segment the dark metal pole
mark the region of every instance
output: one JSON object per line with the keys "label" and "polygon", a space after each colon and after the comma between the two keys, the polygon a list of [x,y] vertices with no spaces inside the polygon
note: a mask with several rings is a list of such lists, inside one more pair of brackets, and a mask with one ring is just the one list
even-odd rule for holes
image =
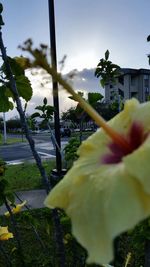
{"label": "dark metal pole", "polygon": [[[55,27],[55,23],[54,4],[54,0],[48,0],[49,10],[49,17],[50,31],[50,35],[51,53],[51,64],[53,68],[57,71],[57,63],[56,46]],[[55,110],[54,113],[54,119],[55,135],[56,141],[60,149],[61,147],[60,132],[60,128],[59,109],[58,88],[58,84],[56,80],[52,77],[53,91],[53,101]],[[57,146],[56,147],[56,167],[58,174],[61,174],[62,170],[62,163],[61,154]]]}

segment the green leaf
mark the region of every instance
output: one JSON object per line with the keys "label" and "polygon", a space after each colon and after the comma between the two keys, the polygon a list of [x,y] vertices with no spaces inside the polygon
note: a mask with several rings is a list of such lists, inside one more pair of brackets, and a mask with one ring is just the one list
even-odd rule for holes
{"label": "green leaf", "polygon": [[3,26],[4,25],[4,21],[3,20],[2,15],[0,15],[0,26]]}
{"label": "green leaf", "polygon": [[100,93],[94,92],[96,93],[88,93],[88,101],[90,105],[94,107],[97,102],[103,98],[103,97]]}
{"label": "green leaf", "polygon": [[41,118],[47,119],[47,118],[46,114],[43,114],[42,113]]}
{"label": "green leaf", "polygon": [[51,112],[51,116],[52,115],[54,111],[54,107],[49,105],[48,104],[45,108],[45,110],[49,112],[50,114]]}
{"label": "green leaf", "polygon": [[41,116],[39,112],[36,112],[32,114],[31,117],[32,119],[38,117],[40,118]]}
{"label": "green leaf", "polygon": [[[14,58],[8,57],[7,57],[10,64],[10,65],[13,75],[17,77],[18,76],[23,75],[25,74],[24,70],[18,62],[17,64],[17,62]],[[8,76],[8,75],[5,64],[3,63],[2,67],[1,65],[1,70],[3,71],[7,78]]]}
{"label": "green leaf", "polygon": [[109,51],[108,49],[105,53],[105,60],[108,60],[109,56]]}
{"label": "green leaf", "polygon": [[10,100],[9,103],[9,109],[12,110],[13,110],[14,106],[12,102]]}
{"label": "green leaf", "polygon": [[104,87],[106,83],[107,83],[113,80],[115,84],[115,80],[116,76],[120,75],[121,73],[120,67],[118,65],[114,64],[110,61],[108,60],[109,56],[109,51],[108,49],[105,53],[105,55],[104,59],[101,59],[97,66],[96,70],[95,71],[95,75],[98,79],[100,76],[101,81],[100,82],[101,86]]}
{"label": "green leaf", "polygon": [[113,68],[119,71],[121,71],[121,69],[117,64],[113,64],[112,62],[111,66],[112,70]]}
{"label": "green leaf", "polygon": [[104,79],[101,79],[100,82],[101,86],[104,88],[106,83]]}
{"label": "green leaf", "polygon": [[0,192],[3,193],[4,193],[4,192],[6,189],[8,185],[8,181],[7,181],[4,179],[3,178],[0,182]]}
{"label": "green leaf", "polygon": [[[7,87],[6,88],[5,95],[8,97],[10,97],[14,99],[14,96],[12,92],[9,87]],[[9,86],[9,84],[7,85]]]}
{"label": "green leaf", "polygon": [[17,78],[16,81],[17,88],[20,96],[27,101],[29,101],[31,99],[32,95],[32,88],[29,80],[26,76],[22,75],[19,76],[15,78]]}
{"label": "green leaf", "polygon": [[[80,95],[84,100],[83,95],[84,97],[84,92],[80,91],[78,91],[77,94]],[[78,102],[73,96],[69,96],[68,98],[70,98],[70,99],[75,101]]]}
{"label": "green leaf", "polygon": [[11,251],[11,255],[12,254],[16,251],[17,251],[17,247],[13,247]]}
{"label": "green leaf", "polygon": [[148,60],[150,66],[150,55],[148,55]]}
{"label": "green leaf", "polygon": [[[16,77],[16,84],[18,91],[19,95],[24,99],[27,101],[26,102],[30,100],[32,96],[32,88],[29,80],[26,76],[22,75]],[[7,98],[7,102],[9,101],[8,99],[10,96],[13,100],[14,102],[14,96],[12,92],[10,82],[9,82],[6,84],[7,86],[8,87],[2,86],[4,90],[5,87],[5,103],[6,101],[6,96]],[[10,103],[10,109],[12,109],[12,104],[10,101],[11,105]],[[1,97],[2,99],[2,94]]]}
{"label": "green leaf", "polygon": [[150,34],[147,38],[148,43],[150,40]]}
{"label": "green leaf", "polygon": [[0,4],[0,12],[1,14],[3,10],[3,6],[1,2]]}
{"label": "green leaf", "polygon": [[102,68],[97,67],[95,71],[95,74],[94,74],[98,79],[101,74]]}
{"label": "green leaf", "polygon": [[47,99],[46,96],[43,100],[44,105],[47,105]]}
{"label": "green leaf", "polygon": [[13,103],[9,101],[9,99],[7,95],[6,94],[6,88],[5,86],[1,86],[0,89],[0,112],[6,112],[13,109]]}
{"label": "green leaf", "polygon": [[11,203],[12,204],[16,203],[15,202],[15,197],[13,193],[9,191],[8,192],[7,191],[5,195],[7,198]]}
{"label": "green leaf", "polygon": [[45,111],[45,104],[44,106],[38,105],[40,106],[36,106],[35,109],[36,109],[43,112]]}

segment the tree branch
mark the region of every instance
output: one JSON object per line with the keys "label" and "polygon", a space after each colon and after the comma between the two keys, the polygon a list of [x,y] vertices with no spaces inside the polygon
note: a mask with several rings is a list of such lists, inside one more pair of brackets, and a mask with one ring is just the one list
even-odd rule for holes
{"label": "tree branch", "polygon": [[30,135],[28,126],[24,112],[22,106],[18,91],[17,89],[15,80],[9,63],[8,58],[6,54],[6,50],[3,43],[2,37],[2,33],[0,30],[0,49],[2,54],[2,58],[4,62],[8,75],[10,80],[10,84],[11,90],[14,96],[14,98],[16,102],[18,113],[19,113],[23,129],[24,129],[25,135],[28,141],[33,155],[35,159],[36,163],[38,167],[44,182],[47,193],[51,190],[51,186],[48,178],[44,168],[42,164],[41,159],[38,154],[35,148],[35,144],[34,141]]}

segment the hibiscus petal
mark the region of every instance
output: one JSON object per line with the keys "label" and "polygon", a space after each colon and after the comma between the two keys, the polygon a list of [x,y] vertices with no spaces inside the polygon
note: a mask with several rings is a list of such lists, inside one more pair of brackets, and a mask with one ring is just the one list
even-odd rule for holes
{"label": "hibiscus petal", "polygon": [[[74,235],[77,239],[88,251],[88,262],[102,264],[109,263],[113,258],[113,239],[121,233],[135,226],[140,221],[150,215],[150,188],[148,178],[150,171],[150,164],[148,164],[150,157],[150,143],[149,138],[136,150],[127,156],[123,157],[122,162],[115,164],[102,164],[102,159],[109,151],[110,138],[105,134],[103,130],[99,130],[89,138],[83,142],[78,152],[79,158],[74,164],[72,168],[50,193],[45,201],[45,205],[52,208],[56,207],[63,208],[71,219],[72,223],[72,230]],[[128,134],[130,129],[134,122],[142,123],[145,132],[149,131],[150,119],[148,111],[150,108],[150,103],[140,105],[137,100],[131,100],[126,102],[124,110],[109,122],[110,126],[125,136]],[[149,188],[146,192],[147,185]],[[143,166],[139,163],[142,162]]]}
{"label": "hibiscus petal", "polygon": [[144,189],[146,193],[150,194],[150,137],[147,138],[147,139],[142,146],[141,146],[131,154],[124,158],[123,161],[127,170],[129,174],[134,175],[139,182],[140,182]]}
{"label": "hibiscus petal", "polygon": [[89,254],[88,263],[97,263],[101,264],[108,263],[113,259],[113,251],[112,242],[115,237],[122,232],[135,226],[137,222],[145,218],[150,212],[150,196],[145,194],[140,186],[140,183],[133,177],[126,174],[123,164],[119,164],[115,168],[111,166],[101,167],[89,176],[82,176],[79,172],[79,168],[74,167],[74,170],[69,172],[61,182],[54,188],[45,201],[46,206],[63,208],[71,219],[72,221],[72,230],[74,235],[81,244],[88,250]]}

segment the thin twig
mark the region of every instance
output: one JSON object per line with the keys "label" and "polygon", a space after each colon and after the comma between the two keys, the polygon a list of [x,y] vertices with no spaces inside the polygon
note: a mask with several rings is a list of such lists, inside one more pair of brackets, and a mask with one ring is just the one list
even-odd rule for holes
{"label": "thin twig", "polygon": [[55,137],[53,133],[49,122],[48,121],[47,125],[51,135],[51,140],[54,148],[56,151],[56,146],[59,151],[61,155],[62,160],[64,160],[63,150],[60,148]]}
{"label": "thin twig", "polygon": [[57,242],[58,257],[59,261],[59,267],[65,267],[65,248],[63,240],[63,231],[62,226],[60,222],[58,211],[57,209],[52,209],[52,215],[54,222],[54,224],[56,228],[55,233],[54,232],[55,239]]}
{"label": "thin twig", "polygon": [[26,137],[28,141],[32,152],[35,159],[37,165],[39,169],[45,185],[46,190],[48,193],[51,189],[50,181],[49,180],[41,161],[41,159],[38,154],[35,148],[35,144],[34,141],[31,136],[29,130],[25,115],[23,110],[21,102],[18,91],[16,86],[16,82],[13,75],[9,62],[8,58],[6,54],[6,50],[3,43],[2,37],[2,33],[0,30],[0,47],[2,54],[2,58],[4,62],[10,81],[11,90],[14,96],[14,98],[16,102],[18,113],[19,113],[22,125],[23,130],[24,129]]}
{"label": "thin twig", "polygon": [[[45,252],[46,248],[43,242],[40,237],[38,232],[37,231],[36,227],[31,223],[30,224],[35,234],[37,239],[40,243],[41,246],[44,250]],[[18,193],[14,193],[14,194],[19,201],[22,202],[24,201],[22,200],[21,199],[17,194]],[[29,211],[31,211],[31,207],[30,209],[29,206],[25,204],[26,209]],[[47,251],[46,252],[47,254]]]}
{"label": "thin twig", "polygon": [[23,267],[25,266],[24,258],[23,255],[22,248],[20,240],[20,238],[17,228],[16,222],[14,216],[8,203],[7,199],[6,198],[4,202],[7,209],[10,215],[10,217],[14,231],[15,236],[18,246],[18,251],[19,251],[18,255],[20,259],[20,263],[21,263]]}
{"label": "thin twig", "polygon": [[[18,113],[19,113],[23,129],[24,129],[26,137],[28,141],[33,155],[42,177],[45,185],[46,192],[49,193],[49,192],[52,188],[51,184],[46,173],[41,161],[41,159],[38,154],[35,148],[35,144],[30,134],[26,119],[21,103],[15,80],[12,72],[11,67],[6,54],[6,50],[4,46],[2,37],[2,33],[0,30],[0,49],[2,54],[2,58],[4,62],[8,75],[10,82],[11,90],[14,96],[14,98],[16,102]],[[65,266],[65,247],[63,241],[63,232],[59,217],[58,212],[55,208],[52,212],[52,218],[54,221],[55,226],[56,230],[56,242],[59,252],[60,258],[59,258],[61,266],[61,267]]]}

